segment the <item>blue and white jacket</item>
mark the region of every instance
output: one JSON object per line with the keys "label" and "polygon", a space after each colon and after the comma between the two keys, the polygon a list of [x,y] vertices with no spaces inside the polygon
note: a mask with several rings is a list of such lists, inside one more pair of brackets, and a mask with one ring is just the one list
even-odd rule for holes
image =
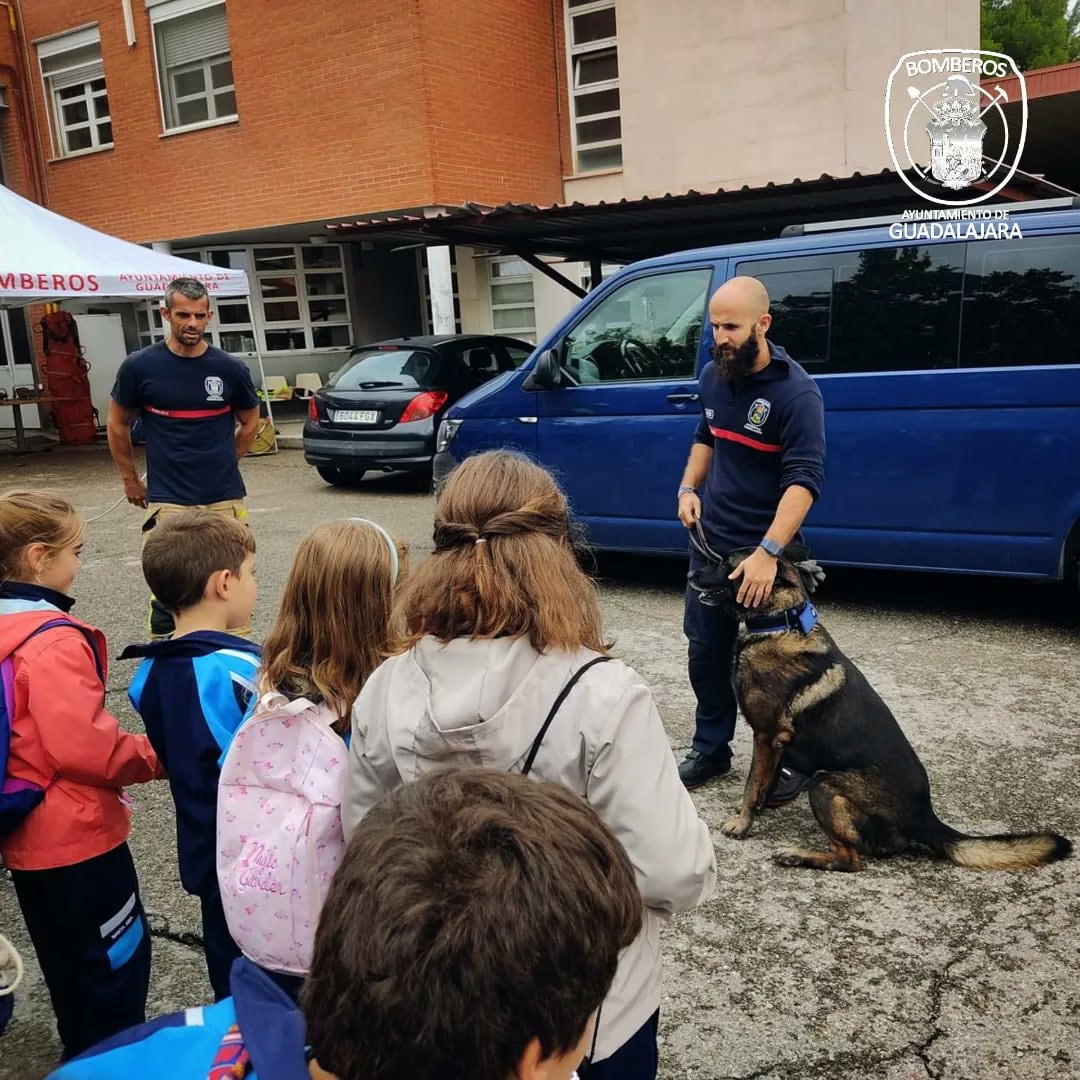
{"label": "blue and white jacket", "polygon": [[230,976],[231,996],[214,1005],[190,1009],[134,1027],[111,1038],[76,1057],[51,1074],[50,1080],[115,1080],[119,1077],[164,1078],[171,1080],[205,1080],[214,1066],[222,1068],[240,1061],[246,1052],[253,1070],[245,1074],[247,1080],[310,1080],[303,1017],[295,1003],[258,967],[242,957],[235,961]]}
{"label": "blue and white jacket", "polygon": [[141,716],[151,743],[167,772],[176,810],[178,856],[181,882],[188,893],[211,897],[218,889],[215,862],[217,787],[223,755],[253,700],[261,652],[257,644],[234,635],[213,631],[199,631],[177,638],[126,647],[120,658],[144,657],[128,690],[131,703]]}

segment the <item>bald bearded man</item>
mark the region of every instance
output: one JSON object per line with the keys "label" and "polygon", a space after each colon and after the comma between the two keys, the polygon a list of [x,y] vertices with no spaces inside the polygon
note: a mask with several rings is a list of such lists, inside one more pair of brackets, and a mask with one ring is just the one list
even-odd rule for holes
{"label": "bald bearded man", "polygon": [[[782,349],[765,338],[772,322],[766,288],[753,277],[735,277],[719,288],[710,299],[709,316],[713,334],[712,359],[700,376],[701,417],[678,493],[678,517],[689,529],[699,520],[710,547],[721,556],[741,547],[757,547],[732,576],[738,586],[738,601],[751,609],[769,597],[776,574],[776,560],[785,545],[797,539],[805,516],[822,489],[825,448],[823,401],[815,381]],[[730,771],[737,708],[732,683],[731,659],[738,624],[719,608],[703,605],[694,591],[687,589],[683,630],[688,639],[689,677],[697,701],[694,741],[679,769],[684,784],[691,789]],[[796,795],[805,779],[782,771],[769,800],[776,806]],[[701,557],[691,550],[691,570],[702,565]]]}

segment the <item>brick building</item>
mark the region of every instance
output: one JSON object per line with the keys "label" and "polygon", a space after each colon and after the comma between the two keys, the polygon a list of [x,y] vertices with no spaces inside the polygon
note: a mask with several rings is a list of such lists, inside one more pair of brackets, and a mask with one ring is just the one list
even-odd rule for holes
{"label": "brick building", "polygon": [[[351,343],[430,327],[429,290],[455,298],[455,322],[468,330],[492,329],[534,338],[566,311],[573,297],[511,255],[465,248],[432,253],[333,240],[325,227],[341,220],[424,213],[461,204],[587,202],[878,170],[888,165],[880,93],[887,70],[906,49],[978,43],[978,0],[915,0],[902,6],[885,0],[671,0],[326,0],[316,5],[267,0],[0,0],[0,178],[10,187],[90,226],[214,263],[245,266],[253,283],[254,299],[219,304],[213,339],[232,352],[250,355],[257,338],[271,373],[329,372]],[[161,333],[152,300],[144,305],[111,305],[122,317],[127,348]],[[575,263],[561,269],[579,281],[588,269]]]}

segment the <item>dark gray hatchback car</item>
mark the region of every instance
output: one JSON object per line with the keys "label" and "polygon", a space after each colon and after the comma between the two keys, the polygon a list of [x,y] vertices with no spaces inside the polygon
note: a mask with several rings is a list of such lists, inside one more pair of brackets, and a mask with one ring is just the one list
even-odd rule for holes
{"label": "dark gray hatchback car", "polygon": [[309,401],[309,416],[303,432],[304,460],[315,466],[321,477],[330,484],[354,484],[369,470],[431,472],[437,427],[445,411],[469,391],[501,373],[518,367],[535,348],[526,341],[494,335],[453,335],[393,339],[355,348],[347,361]]}

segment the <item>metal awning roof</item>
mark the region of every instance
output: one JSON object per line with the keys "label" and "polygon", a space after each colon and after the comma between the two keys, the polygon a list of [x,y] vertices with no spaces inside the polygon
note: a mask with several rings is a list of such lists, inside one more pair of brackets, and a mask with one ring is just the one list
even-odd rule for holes
{"label": "metal awning roof", "polygon": [[[842,177],[823,175],[817,179],[702,193],[695,191],[607,203],[540,206],[511,202],[493,208],[469,202],[454,208],[434,208],[425,214],[380,215],[327,226],[338,238],[404,246],[463,245],[522,255],[554,255],[582,261],[597,260],[624,263],[688,248],[778,237],[786,225],[899,213],[920,203],[895,170],[884,170],[880,173]],[[1015,200],[1055,197],[1069,192],[1047,181],[1018,171],[1004,194]]]}

